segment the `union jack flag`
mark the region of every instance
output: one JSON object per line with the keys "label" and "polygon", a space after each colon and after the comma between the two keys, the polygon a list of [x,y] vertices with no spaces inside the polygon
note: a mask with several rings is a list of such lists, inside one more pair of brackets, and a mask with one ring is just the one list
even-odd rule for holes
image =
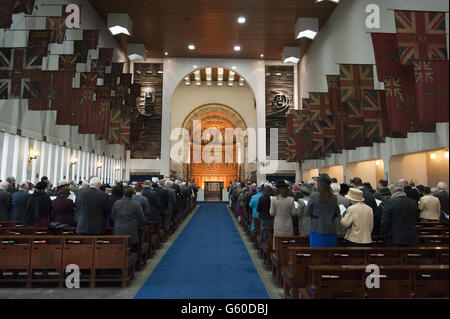
{"label": "union jack flag", "polygon": [[347,100],[348,112],[346,127],[345,132],[345,149],[354,149],[361,146],[366,146],[364,142],[364,131],[363,114],[363,110],[362,101],[358,100],[351,99]]}
{"label": "union jack flag", "polygon": [[432,61],[424,60],[414,60],[413,62],[412,60],[414,71],[415,79],[416,83],[429,82],[433,82],[434,80],[434,74],[433,65]]}
{"label": "union jack flag", "polygon": [[96,87],[97,85],[97,83],[98,73],[94,72],[81,72],[80,75],[80,87]]}
{"label": "union jack flag", "polygon": [[312,136],[312,146],[311,151],[310,158],[321,158],[323,157],[325,152],[324,141],[323,137],[324,135],[322,128],[319,121],[313,121],[313,126],[312,124],[313,129]]}
{"label": "union jack flag", "polygon": [[62,44],[65,38],[66,24],[66,19],[63,17],[47,17],[47,29],[51,31],[50,42]]}
{"label": "union jack flag", "polygon": [[435,60],[447,60],[445,13],[446,12],[403,11],[395,10],[395,18],[397,37],[401,63],[404,64],[412,64],[412,60],[418,59]]}
{"label": "union jack flag", "polygon": [[364,90],[363,101],[364,123],[364,137],[375,143],[380,143],[384,142],[384,138],[390,136],[387,108],[386,105],[386,100],[385,91],[381,90]]}
{"label": "union jack flag", "polygon": [[76,66],[78,59],[78,55],[59,55],[59,70],[63,70],[74,71],[76,70]]}
{"label": "union jack flag", "polygon": [[355,65],[351,64],[340,64],[340,75],[341,97],[341,102],[345,102],[349,99],[362,100],[363,89],[374,89],[373,65],[359,64]]}
{"label": "union jack flag", "polygon": [[[36,81],[36,79],[40,79],[42,63],[45,50],[41,48],[14,49],[0,48],[0,80],[3,85],[8,82],[9,88],[9,98],[24,98],[24,90],[28,87],[36,87],[35,85],[31,85],[30,81]],[[30,94],[34,94],[31,92],[26,92],[25,95]]]}
{"label": "union jack flag", "polygon": [[19,13],[32,14],[33,12],[35,1],[36,0],[17,0],[13,1],[9,0],[10,2],[14,2],[13,11],[13,13]]}
{"label": "union jack flag", "polygon": [[345,106],[345,103],[341,103],[341,94],[340,75],[326,75],[328,90],[328,95],[330,107],[332,110],[336,110],[341,109]]}

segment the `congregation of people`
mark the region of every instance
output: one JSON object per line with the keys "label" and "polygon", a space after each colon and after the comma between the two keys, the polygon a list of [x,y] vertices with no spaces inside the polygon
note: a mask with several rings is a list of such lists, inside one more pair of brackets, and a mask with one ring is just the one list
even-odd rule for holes
{"label": "congregation of people", "polygon": [[53,188],[48,178],[44,176],[36,185],[25,182],[19,183],[17,187],[15,177],[8,177],[6,181],[0,183],[0,221],[14,221],[21,223],[23,227],[48,227],[53,224],[62,227],[76,227],[76,233],[80,235],[103,235],[107,227],[114,227],[114,235],[131,235],[131,250],[135,251],[138,240],[138,227],[144,227],[148,221],[158,222],[161,216],[165,216],[166,229],[173,231],[176,227],[175,222],[182,209],[196,202],[198,188],[195,183],[168,179],[131,183],[118,181],[112,186],[102,183],[99,177],[91,177],[89,181],[81,181],[77,184],[73,181],[62,180]]}
{"label": "congregation of people", "polygon": [[387,180],[380,180],[375,190],[369,183],[358,177],[351,178],[349,185],[339,183],[327,174],[321,174],[312,180],[295,185],[283,180],[258,185],[249,181],[232,183],[228,187],[230,204],[239,221],[244,217],[252,222],[251,232],[255,231],[254,220],[260,219],[260,244],[266,243],[266,229],[273,226],[273,247],[277,236],[287,236],[292,235],[309,236],[310,247],[337,247],[337,236],[343,236],[349,247],[362,247],[371,246],[373,235],[382,236],[386,246],[414,246],[420,242],[415,225],[419,222],[449,222],[449,196],[446,183],[441,181],[433,188],[422,185],[417,186],[411,181],[404,179],[389,184]]}

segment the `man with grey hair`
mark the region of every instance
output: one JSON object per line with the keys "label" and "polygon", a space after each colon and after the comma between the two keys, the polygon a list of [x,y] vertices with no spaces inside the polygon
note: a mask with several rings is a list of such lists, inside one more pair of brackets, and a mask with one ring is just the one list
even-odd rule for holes
{"label": "man with grey hair", "polygon": [[439,199],[441,206],[441,221],[449,222],[449,195],[447,192],[447,184],[444,182],[439,182],[437,185],[438,192],[433,196],[437,197]]}
{"label": "man with grey hair", "polygon": [[6,181],[0,183],[0,221],[9,221],[11,217],[12,211],[12,194],[9,192],[7,190],[10,184]]}
{"label": "man with grey hair", "polygon": [[8,182],[9,185],[8,186],[7,191],[12,194],[13,193],[14,193],[18,191],[16,187],[15,186],[16,179],[13,177],[7,177],[6,182]]}
{"label": "man with grey hair", "polygon": [[385,244],[389,246],[413,246],[418,244],[419,240],[415,225],[419,220],[419,213],[417,203],[413,200],[407,197],[406,193],[403,190],[403,185],[400,183],[394,183],[389,186],[392,194],[391,198],[384,202],[384,209],[381,218],[381,233],[384,238]]}
{"label": "man with grey hair", "polygon": [[97,177],[92,177],[90,181],[90,188],[81,190],[78,195],[75,202],[76,207],[75,212],[75,217],[78,224],[77,227],[77,233],[83,235],[95,235],[104,234],[106,223],[106,218],[109,212],[108,195],[100,190],[101,180]]}
{"label": "man with grey hair", "polygon": [[405,179],[400,179],[399,182],[403,187],[403,191],[405,192],[406,196],[412,199],[418,204],[419,201],[421,196],[420,195],[418,191],[414,188],[412,188],[409,182]]}

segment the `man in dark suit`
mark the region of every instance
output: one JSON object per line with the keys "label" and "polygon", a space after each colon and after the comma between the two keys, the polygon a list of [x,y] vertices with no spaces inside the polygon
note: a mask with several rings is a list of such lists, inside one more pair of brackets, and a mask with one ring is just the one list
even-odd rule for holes
{"label": "man in dark suit", "polygon": [[374,215],[377,209],[377,205],[373,193],[368,190],[368,189],[363,187],[362,179],[358,177],[354,177],[352,180],[353,187],[359,189],[364,192],[363,193],[364,203],[370,207],[372,208]]}
{"label": "man in dark suit", "polygon": [[13,177],[9,177],[5,180],[9,183],[7,190],[9,192],[12,194],[18,191],[16,187],[15,186],[16,179]]}
{"label": "man in dark suit", "polygon": [[176,192],[174,188],[174,182],[169,180],[165,182],[165,188],[168,192],[168,203],[167,214],[166,225],[167,229],[170,229],[173,220],[177,212],[177,199]]}
{"label": "man in dark suit", "polygon": [[22,221],[25,210],[28,200],[31,195],[28,192],[28,183],[24,182],[19,185],[19,191],[12,194],[12,210],[13,208],[12,219],[14,221]]}
{"label": "man in dark suit", "polygon": [[143,196],[143,188],[142,184],[137,184],[134,189],[136,193],[133,197],[133,201],[134,200],[140,203],[143,213],[144,216],[147,221],[151,220],[150,217],[150,208],[149,203],[147,198]]}
{"label": "man in dark suit", "polygon": [[153,183],[149,180],[148,180],[144,182],[144,187],[142,193],[142,194],[148,201],[150,209],[150,218],[149,220],[157,222],[161,213],[163,210],[161,202],[158,196],[158,194],[155,190],[151,188],[152,184]]}
{"label": "man in dark suit", "polygon": [[9,221],[11,217],[12,209],[12,202],[11,193],[7,191],[9,184],[8,182],[2,182],[0,185],[0,221]]}
{"label": "man in dark suit", "polygon": [[439,191],[437,194],[433,195],[438,198],[440,202],[441,206],[441,221],[445,221],[448,222],[449,220],[449,195],[447,192],[447,187],[446,183],[442,182],[439,182],[437,186],[437,187]]}
{"label": "man in dark suit", "polygon": [[420,195],[418,191],[410,185],[410,184],[406,179],[403,179],[399,180],[399,183],[402,184],[404,191],[407,196],[407,197],[412,199],[418,204],[419,201],[421,196]]}
{"label": "man in dark suit", "polygon": [[108,196],[105,192],[100,191],[101,181],[97,176],[90,179],[90,188],[81,190],[76,198],[76,208],[75,213],[77,224],[77,233],[83,235],[93,235],[104,234],[106,223],[106,217],[109,211]]}
{"label": "man in dark suit", "polygon": [[419,239],[415,224],[419,221],[419,213],[417,205],[415,201],[407,197],[406,193],[404,193],[402,184],[398,183],[393,183],[390,187],[392,197],[384,202],[384,207],[381,219],[381,233],[384,238],[385,244],[389,246],[413,246],[419,244]]}

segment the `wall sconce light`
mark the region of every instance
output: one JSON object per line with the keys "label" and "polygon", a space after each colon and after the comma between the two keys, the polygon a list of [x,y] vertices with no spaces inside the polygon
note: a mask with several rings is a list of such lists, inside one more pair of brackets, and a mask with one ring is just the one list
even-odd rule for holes
{"label": "wall sconce light", "polygon": [[449,151],[447,150],[444,154],[445,158],[447,158],[448,160],[449,156]]}
{"label": "wall sconce light", "polygon": [[132,22],[128,14],[116,13],[110,13],[107,17],[107,23],[108,27],[113,35],[121,34],[125,34],[129,36],[133,35],[132,34]]}
{"label": "wall sconce light", "polygon": [[380,165],[380,161],[377,160],[375,164],[378,166]]}
{"label": "wall sconce light", "polygon": [[431,159],[436,159],[436,154],[435,153],[431,153],[430,156]]}
{"label": "wall sconce light", "polygon": [[78,158],[74,157],[73,155],[70,160],[70,165],[73,166],[71,165],[76,165],[78,161]]}
{"label": "wall sconce light", "polygon": [[282,62],[285,63],[290,63],[297,64],[300,60],[301,55],[300,48],[301,47],[284,47],[284,48],[282,52]]}
{"label": "wall sconce light", "polygon": [[34,160],[38,157],[39,153],[37,150],[31,149],[29,151],[29,159],[30,161]]}
{"label": "wall sconce light", "polygon": [[97,162],[97,169],[102,168],[103,165],[102,162],[98,161],[100,162]]}
{"label": "wall sconce light", "polygon": [[295,28],[295,38],[298,39],[305,37],[313,40],[319,31],[319,19],[317,18],[306,18],[302,17],[297,20],[297,22]]}

